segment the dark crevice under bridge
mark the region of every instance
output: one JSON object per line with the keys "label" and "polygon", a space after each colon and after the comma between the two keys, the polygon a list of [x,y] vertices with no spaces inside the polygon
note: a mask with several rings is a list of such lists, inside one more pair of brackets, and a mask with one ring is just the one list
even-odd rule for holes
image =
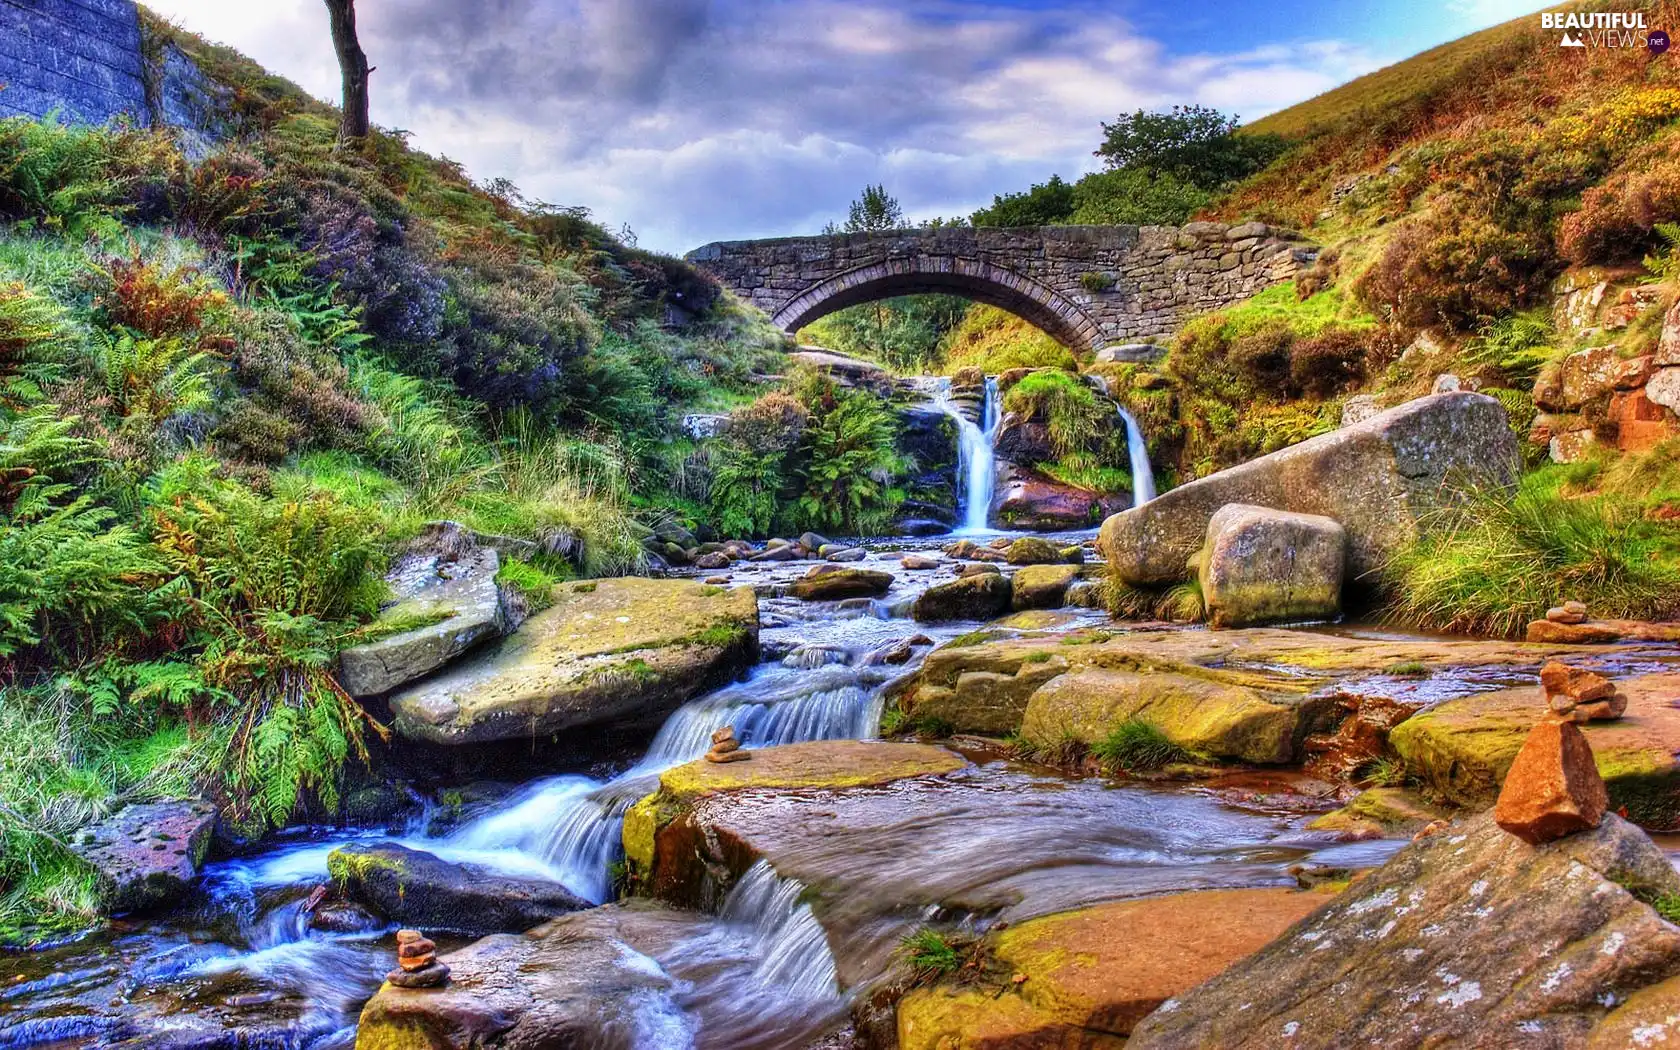
{"label": "dark crevice under bridge", "polygon": [[1074,350],[1093,351],[1109,345],[1172,334],[1189,317],[1240,301],[1275,283],[1293,278],[1317,253],[1290,232],[1253,221],[1245,224],[1193,223],[1181,227],[1065,226],[1012,228],[954,227],[710,243],[688,254],[688,260],[717,278],[725,287],[771,316],[777,325],[791,333],[837,309],[909,293],[949,293],[999,307],[1029,321]]}

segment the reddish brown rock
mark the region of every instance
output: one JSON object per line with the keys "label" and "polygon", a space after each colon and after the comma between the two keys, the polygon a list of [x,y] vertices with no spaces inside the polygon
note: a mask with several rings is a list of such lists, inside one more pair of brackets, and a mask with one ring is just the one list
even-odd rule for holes
{"label": "reddish brown rock", "polygon": [[1548,719],[1534,726],[1509,771],[1495,807],[1495,819],[1501,828],[1535,845],[1599,826],[1608,805],[1607,790],[1598,772],[1590,745],[1574,723]]}
{"label": "reddish brown rock", "polygon": [[1622,620],[1590,620],[1576,624],[1559,623],[1548,620],[1537,620],[1530,623],[1526,631],[1526,641],[1533,643],[1570,644],[1605,644],[1626,641],[1680,641],[1680,623],[1670,623]]}
{"label": "reddish brown rock", "polygon": [[1680,432],[1671,414],[1661,405],[1650,398],[1646,389],[1616,392],[1611,399],[1607,416],[1616,427],[1616,445],[1621,451],[1632,452],[1646,451]]}

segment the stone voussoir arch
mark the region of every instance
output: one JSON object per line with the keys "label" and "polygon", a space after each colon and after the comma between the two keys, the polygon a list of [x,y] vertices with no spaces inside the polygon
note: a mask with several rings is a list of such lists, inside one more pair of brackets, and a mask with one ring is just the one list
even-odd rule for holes
{"label": "stone voussoir arch", "polygon": [[846,306],[907,294],[950,293],[997,306],[1024,318],[1074,350],[1097,350],[1109,344],[1170,335],[1189,317],[1245,299],[1272,284],[1294,277],[1317,254],[1292,233],[1255,222],[1236,225],[1193,223],[1181,227],[1075,226],[1012,228],[949,227],[711,243],[686,257],[790,332]]}
{"label": "stone voussoir arch", "polygon": [[986,261],[938,255],[891,258],[841,273],[809,288],[772,317],[775,324],[792,333],[828,314],[845,307],[900,295],[929,293],[955,294],[1001,308],[1024,318],[1069,346],[1093,347],[1100,341],[1100,329],[1081,306],[1038,282]]}

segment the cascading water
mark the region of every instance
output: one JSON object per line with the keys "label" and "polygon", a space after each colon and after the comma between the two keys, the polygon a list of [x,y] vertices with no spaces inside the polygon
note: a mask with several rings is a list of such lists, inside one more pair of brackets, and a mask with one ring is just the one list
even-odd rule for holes
{"label": "cascading water", "polygon": [[1123,406],[1117,405],[1117,411],[1126,427],[1133,485],[1134,507],[1141,506],[1156,497],[1156,487],[1146,442],[1141,428],[1132,414]]}
{"label": "cascading water", "polygon": [[994,442],[1001,413],[995,378],[986,377],[979,423],[972,421],[951,401],[949,381],[942,383],[938,404],[955,422],[958,428],[959,470],[962,481],[960,505],[963,517],[960,532],[983,532],[989,530],[989,516],[994,491],[996,470]]}
{"label": "cascading water", "polygon": [[1112,394],[1105,376],[1087,376],[1089,382],[1114,404],[1127,433],[1129,462],[1132,476],[1134,507],[1138,507],[1156,498],[1157,491],[1147,445],[1142,429],[1135,418]]}

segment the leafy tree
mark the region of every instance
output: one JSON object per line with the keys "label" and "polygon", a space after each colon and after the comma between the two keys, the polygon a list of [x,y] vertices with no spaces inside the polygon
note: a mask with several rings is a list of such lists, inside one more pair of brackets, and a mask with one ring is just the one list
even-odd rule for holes
{"label": "leafy tree", "polygon": [[1225,183],[1248,175],[1271,163],[1288,145],[1277,135],[1237,135],[1238,121],[1210,107],[1177,105],[1168,113],[1151,113],[1140,110],[1103,125],[1105,139],[1095,152],[1110,170],[1137,169],[1165,173],[1205,189],[1215,189]]}
{"label": "leafy tree", "polygon": [[1076,209],[1075,186],[1066,182],[1058,175],[1053,175],[1047,183],[1034,185],[1027,191],[994,196],[992,207],[977,210],[970,219],[975,226],[1010,227],[1053,225],[1068,222]]}
{"label": "leafy tree", "polygon": [[838,227],[831,223],[825,228],[825,233],[852,233],[906,229],[910,227],[896,198],[887,193],[883,185],[867,185],[859,198],[850,203],[847,221]]}

